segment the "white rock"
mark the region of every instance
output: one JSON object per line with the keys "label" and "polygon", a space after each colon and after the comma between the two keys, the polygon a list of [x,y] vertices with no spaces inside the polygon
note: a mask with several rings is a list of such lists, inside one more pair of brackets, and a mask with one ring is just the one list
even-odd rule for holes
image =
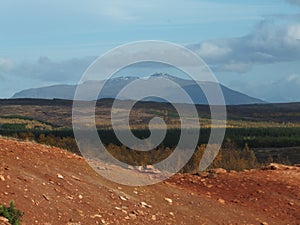
{"label": "white rock", "polygon": [[3,175],[0,175],[0,179],[1,181],[5,181],[5,179]]}
{"label": "white rock", "polygon": [[222,204],[225,204],[225,200],[221,199],[218,199],[218,202]]}
{"label": "white rock", "polygon": [[170,204],[172,204],[173,203],[172,199],[168,198],[165,198],[166,201]]}
{"label": "white rock", "polygon": [[142,202],[140,203],[143,208],[148,207],[146,208],[151,208],[153,207],[145,202]]}
{"label": "white rock", "polygon": [[102,218],[102,216],[98,214],[96,214],[90,217],[94,219],[95,218]]}
{"label": "white rock", "polygon": [[216,169],[211,169],[210,172],[214,174],[223,174],[227,173],[227,170],[222,168],[214,168]]}
{"label": "white rock", "polygon": [[120,199],[124,201],[125,201],[129,200],[127,198],[123,196],[119,196]]}
{"label": "white rock", "polygon": [[136,219],[137,217],[134,213],[130,213],[129,216],[131,219]]}
{"label": "white rock", "polygon": [[58,173],[57,172],[57,177],[60,179],[64,179],[63,175],[62,175]]}

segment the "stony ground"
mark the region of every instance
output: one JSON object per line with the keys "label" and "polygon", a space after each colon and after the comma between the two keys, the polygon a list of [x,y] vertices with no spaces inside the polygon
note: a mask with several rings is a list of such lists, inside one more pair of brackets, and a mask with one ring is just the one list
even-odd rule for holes
{"label": "stony ground", "polygon": [[[278,165],[273,165],[266,169],[227,173],[221,169],[194,175],[176,175],[164,182],[154,185],[143,187],[131,187],[115,184],[103,178],[90,168],[84,159],[80,157],[59,149],[28,142],[22,142],[0,138],[0,204],[7,204],[14,199],[17,208],[25,212],[22,223],[29,225],[35,224],[50,225],[71,224],[75,225],[82,224],[189,224],[282,224],[300,224],[300,167],[286,167]],[[5,224],[0,217],[0,224]]]}

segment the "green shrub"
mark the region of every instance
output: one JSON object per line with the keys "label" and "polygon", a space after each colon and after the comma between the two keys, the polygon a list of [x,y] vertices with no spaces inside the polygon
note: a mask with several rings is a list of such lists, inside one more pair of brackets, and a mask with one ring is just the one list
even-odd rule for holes
{"label": "green shrub", "polygon": [[19,211],[21,210],[16,209],[13,201],[11,201],[10,204],[10,206],[8,207],[0,205],[0,216],[7,218],[12,225],[20,225],[20,221],[22,216],[23,216],[23,212]]}

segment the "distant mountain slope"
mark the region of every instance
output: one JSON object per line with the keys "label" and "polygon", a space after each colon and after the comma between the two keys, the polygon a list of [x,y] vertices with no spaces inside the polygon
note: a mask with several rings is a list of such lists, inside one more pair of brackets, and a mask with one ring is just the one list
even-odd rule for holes
{"label": "distant mountain slope", "polygon": [[74,85],[52,85],[54,86],[49,86],[45,87],[28,89],[15,93],[12,98],[30,98],[49,99],[57,98],[66,99],[73,99],[76,88],[76,86]]}
{"label": "distant mountain slope", "polygon": [[[190,95],[191,99],[197,104],[208,104],[207,100],[203,92],[195,81],[183,79],[166,74],[157,73],[146,79],[140,79],[137,77],[124,77],[114,78],[106,82],[99,98],[116,98],[121,89],[133,81],[138,80],[141,82],[140,87],[135,91],[134,96],[139,96],[140,90],[142,92],[147,82],[152,82],[156,84],[152,89],[159,89],[163,91],[164,95],[169,97],[170,101],[174,103],[186,103],[186,100],[178,93],[178,89],[168,86],[164,82],[160,82],[160,78],[166,78],[175,82]],[[30,89],[24,90],[14,94],[12,98],[31,98],[54,99],[54,98],[61,99],[73,99],[76,89],[76,85],[56,85],[52,86]],[[220,85],[224,95],[225,101],[227,105],[254,104],[259,104],[264,103],[263,101],[233,90],[223,85]],[[99,83],[103,84],[105,81],[88,81],[80,85],[86,86],[88,90],[97,90]],[[210,90],[215,90],[218,84],[211,82],[199,82],[200,85]],[[143,100],[161,102],[165,100],[154,97],[150,97]],[[132,99],[125,95],[119,95],[118,99]],[[95,100],[91,95],[88,100]]]}

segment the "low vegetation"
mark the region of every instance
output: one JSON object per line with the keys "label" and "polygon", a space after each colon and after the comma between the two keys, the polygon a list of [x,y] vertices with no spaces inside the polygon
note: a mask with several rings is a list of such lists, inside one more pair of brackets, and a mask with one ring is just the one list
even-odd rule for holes
{"label": "low vegetation", "polygon": [[16,131],[23,130],[51,130],[54,128],[53,127],[50,123],[46,123],[41,121],[35,120],[31,118],[19,116],[0,116],[0,128],[6,130],[18,130]]}
{"label": "low vegetation", "polygon": [[[285,104],[228,106],[228,119],[226,133],[222,148],[211,167],[220,167],[237,170],[249,169],[258,167],[265,163],[276,162],[288,164],[295,164],[300,162],[300,112],[298,103]],[[80,155],[71,126],[71,114],[72,102],[63,100],[2,100],[3,104],[0,109],[0,135],[7,136],[23,140],[28,140],[65,149]],[[108,147],[110,153],[120,160],[132,165],[144,165],[156,163],[166,158],[172,153],[178,142],[181,132],[179,128],[178,116],[171,104],[145,102],[136,104],[131,113],[131,127],[135,136],[142,139],[149,137],[150,133],[147,125],[150,119],[156,116],[160,116],[169,124],[166,136],[160,146],[150,152],[140,152],[124,147],[116,137],[109,123],[112,100],[108,99],[97,102],[96,119],[99,136],[104,144]],[[197,149],[189,163],[182,171],[187,172],[195,171],[202,155],[202,150],[207,142],[211,131],[208,107],[199,105],[197,109],[200,116],[201,128]],[[95,154],[95,150],[91,149],[91,154]],[[192,128],[189,132],[193,132]]]}
{"label": "low vegetation", "polygon": [[21,219],[22,215],[23,217],[23,212],[19,211],[21,210],[16,209],[13,201],[11,201],[9,206],[8,207],[6,206],[0,205],[0,216],[1,216],[8,219],[9,222],[13,225],[20,225]]}
{"label": "low vegetation", "polygon": [[[298,154],[291,160],[298,160],[290,162],[287,152],[281,150],[269,152],[257,152],[251,148],[250,148],[248,144],[241,146],[227,138],[217,156],[209,168],[223,168],[229,170],[233,170],[240,171],[246,169],[258,168],[266,164],[273,162],[287,164],[289,165],[299,161],[299,151],[295,150]],[[162,145],[150,151],[137,151],[130,149],[119,143],[110,143],[106,145],[108,150],[114,157],[123,162],[128,164],[137,166],[140,165],[148,165],[157,163],[167,158],[173,151],[176,146],[164,146]],[[62,148],[77,154],[80,154],[75,140],[73,136],[56,136],[50,133],[46,135],[42,134],[36,135],[32,133],[26,133],[14,133],[13,137],[25,140],[33,140],[39,143]],[[199,144],[189,163],[180,171],[184,173],[190,173],[197,172],[199,164],[205,149],[205,144]],[[103,155],[97,155],[98,150],[91,147],[89,155],[103,158]]]}
{"label": "low vegetation", "polygon": [[[295,164],[300,162],[300,134],[300,128],[287,128],[283,129],[277,128],[229,128],[226,133],[225,140],[220,154],[239,154],[244,148],[246,146],[253,151],[258,163],[277,162],[288,164]],[[140,153],[126,148],[119,141],[112,130],[99,130],[99,135],[105,145],[108,146],[112,153],[119,156],[120,161],[129,162],[132,164],[146,164],[145,158],[152,158],[152,161],[147,161],[147,163],[151,162],[155,162],[168,156],[176,146],[180,135],[180,130],[176,129],[170,129],[167,133],[166,137],[158,148],[146,154],[145,152]],[[71,152],[78,154],[80,154],[74,136],[73,131],[70,129],[46,131],[42,130],[19,131],[19,132],[12,130],[0,130],[0,134],[4,136],[9,136],[17,139],[35,141],[39,143],[66,149]],[[198,146],[204,145],[207,141],[210,133],[210,129],[201,129]],[[149,130],[134,130],[133,133],[138,137],[143,139],[148,137],[150,133]],[[130,153],[134,159],[128,159],[127,155]],[[160,159],[155,155],[161,155]]]}

